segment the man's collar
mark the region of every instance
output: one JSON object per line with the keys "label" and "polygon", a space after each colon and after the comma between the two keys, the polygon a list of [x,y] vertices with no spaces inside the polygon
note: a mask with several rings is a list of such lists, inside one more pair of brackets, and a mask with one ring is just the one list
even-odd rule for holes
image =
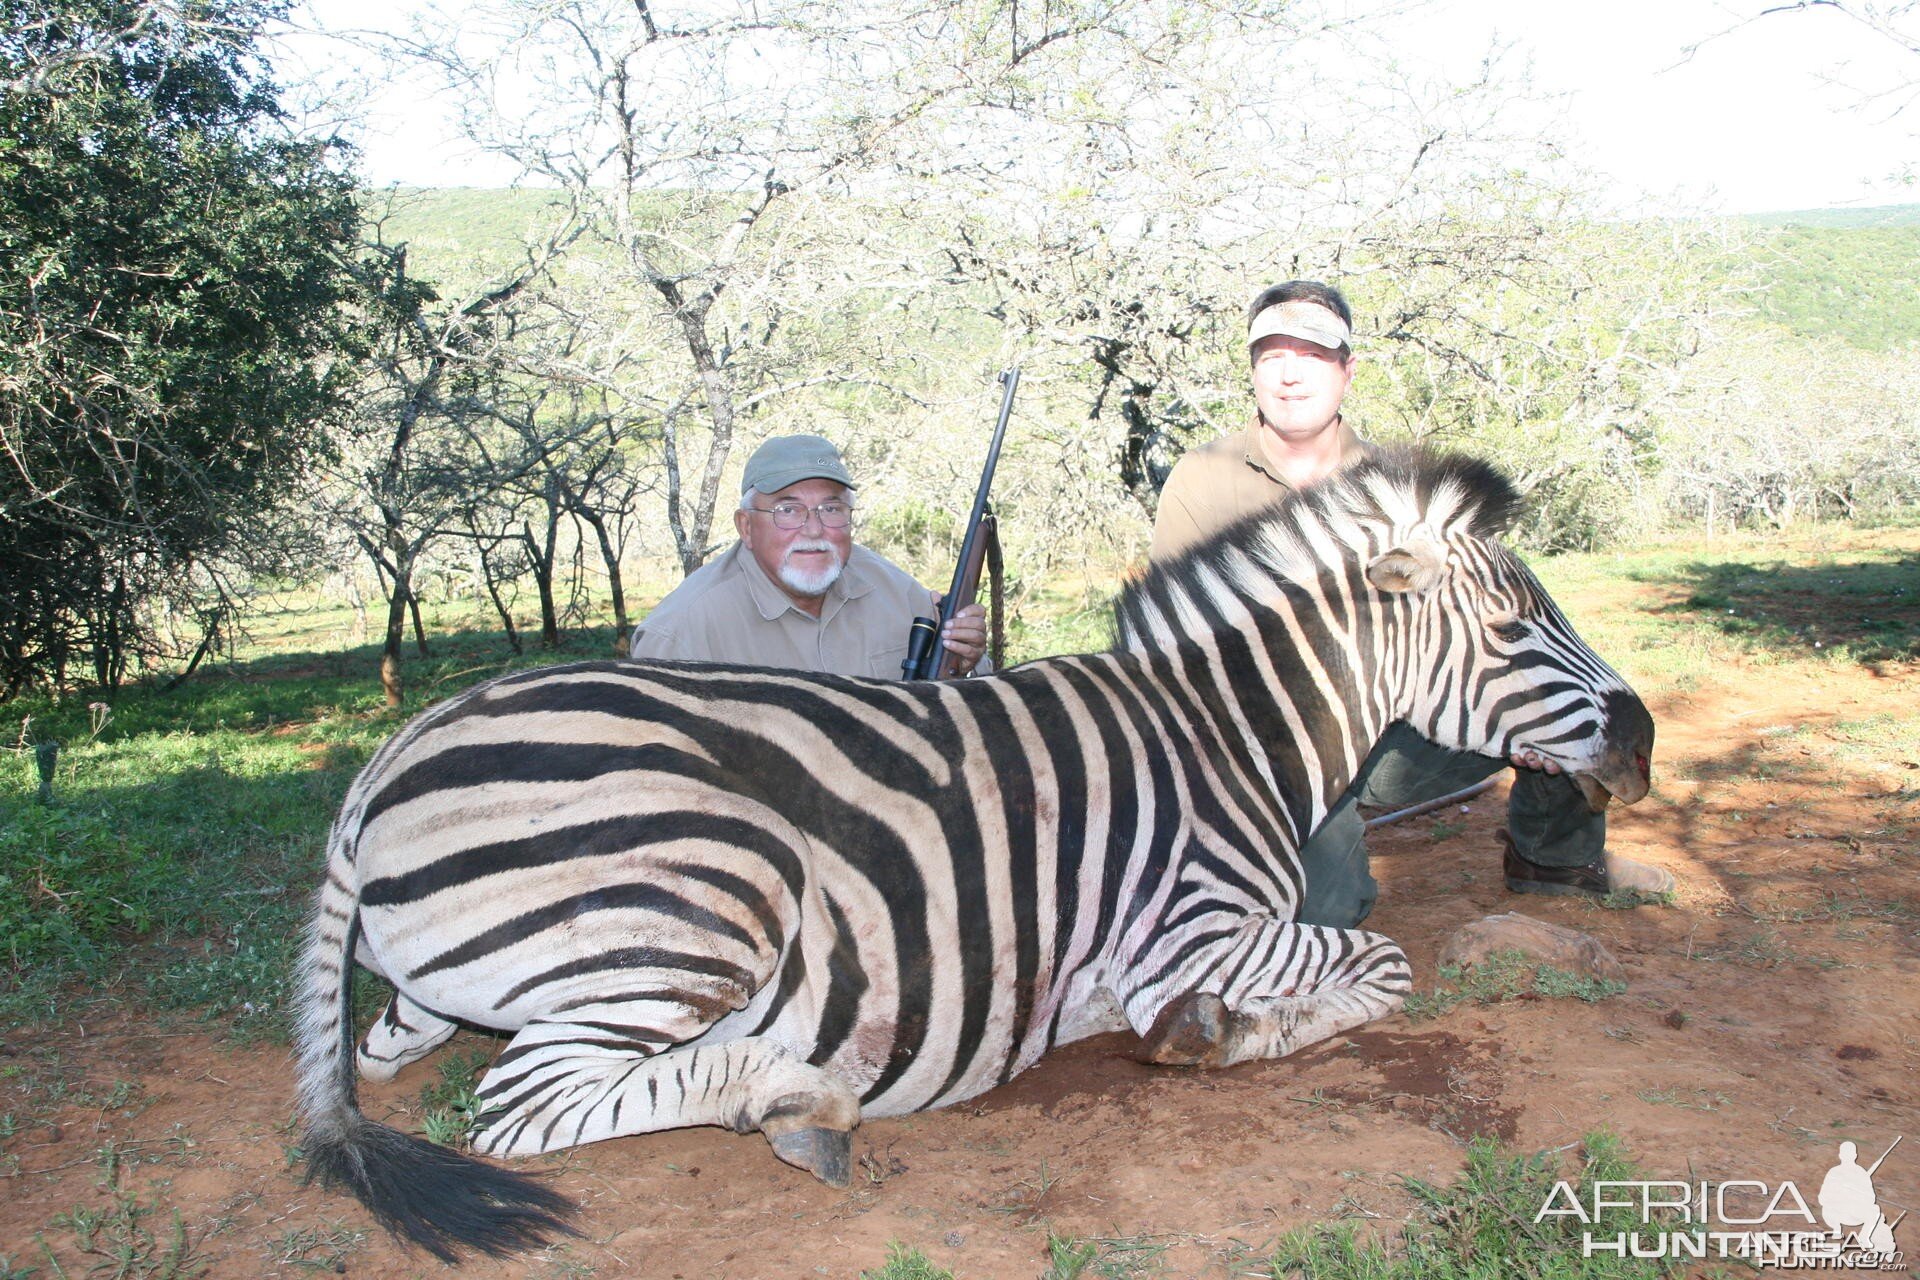
{"label": "man's collar", "polygon": [[[805,616],[812,617],[798,607],[784,589],[767,574],[744,543],[737,542],[728,554],[735,559],[735,571],[743,575],[750,596],[764,620],[773,621],[790,609]],[[827,591],[821,617],[825,618],[836,609],[837,603],[867,595],[875,586],[860,563],[860,547],[853,546],[841,575]]]}
{"label": "man's collar", "polygon": [[[1246,465],[1260,472],[1270,480],[1287,487],[1292,487],[1278,473],[1269,449],[1268,435],[1257,409],[1253,414],[1243,440],[1242,455]],[[1334,424],[1340,444],[1340,466],[1346,466],[1368,453],[1370,446],[1346,421],[1343,415],[1338,415]]]}

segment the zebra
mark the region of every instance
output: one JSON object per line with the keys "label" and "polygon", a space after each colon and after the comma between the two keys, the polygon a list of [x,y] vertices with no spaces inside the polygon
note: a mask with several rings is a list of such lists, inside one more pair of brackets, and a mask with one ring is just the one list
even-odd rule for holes
{"label": "zebra", "polygon": [[[391,1229],[448,1261],[464,1246],[499,1255],[566,1231],[567,1200],[532,1178],[402,1135],[359,1114],[354,1073],[384,1081],[468,1023],[513,1034],[482,1080],[471,1146],[486,1156],[524,1156],[608,1138],[699,1124],[762,1132],[780,1159],[844,1187],[857,1122],[960,1102],[1006,1081],[1059,1043],[1131,1028],[1149,1062],[1211,1066],[1282,1055],[1396,1011],[1412,988],[1406,955],[1380,933],[1301,924],[1298,846],[1338,799],[1385,728],[1401,719],[1442,745],[1499,756],[1530,748],[1576,776],[1594,804],[1645,795],[1654,725],[1628,685],[1581,641],[1531,573],[1497,539],[1519,509],[1516,490],[1489,465],[1456,456],[1394,451],[1353,466],[1202,544],[1122,590],[1110,652],[1046,658],[968,682],[890,682],[694,663],[591,662],[504,675],[421,714],[375,755],[352,785],[330,835],[326,872],[302,965],[297,1051],[308,1176],[347,1186]],[[397,992],[356,1050],[349,1008],[353,960],[391,981]]]}

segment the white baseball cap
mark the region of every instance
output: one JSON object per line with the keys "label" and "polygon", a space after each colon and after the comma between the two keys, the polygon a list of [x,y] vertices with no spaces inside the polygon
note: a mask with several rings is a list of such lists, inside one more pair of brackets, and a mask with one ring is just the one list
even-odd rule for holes
{"label": "white baseball cap", "polygon": [[1247,342],[1251,346],[1266,337],[1279,335],[1293,337],[1334,349],[1350,346],[1351,328],[1332,310],[1317,302],[1302,297],[1268,306],[1251,318],[1249,325]]}

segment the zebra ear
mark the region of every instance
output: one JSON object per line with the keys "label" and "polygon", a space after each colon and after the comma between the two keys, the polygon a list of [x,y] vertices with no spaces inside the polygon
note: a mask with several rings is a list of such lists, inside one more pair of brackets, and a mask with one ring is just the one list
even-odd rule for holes
{"label": "zebra ear", "polygon": [[1446,560],[1443,548],[1429,536],[1416,534],[1405,543],[1382,554],[1369,564],[1366,571],[1367,578],[1377,588],[1388,593],[1424,592],[1438,585],[1444,577]]}

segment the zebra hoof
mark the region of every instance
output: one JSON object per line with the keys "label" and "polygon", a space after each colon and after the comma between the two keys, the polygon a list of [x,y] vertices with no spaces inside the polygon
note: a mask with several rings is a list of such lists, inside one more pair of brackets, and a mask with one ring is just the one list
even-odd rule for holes
{"label": "zebra hoof", "polygon": [[1143,1061],[1162,1065],[1213,1066],[1225,1062],[1231,1027],[1231,1013],[1218,994],[1201,992],[1182,995],[1165,1006],[1144,1039]]}
{"label": "zebra hoof", "polygon": [[777,1157],[784,1162],[812,1173],[823,1182],[837,1188],[847,1188],[851,1179],[851,1136],[849,1131],[817,1128],[807,1128],[776,1136],[770,1135],[769,1141]]}

